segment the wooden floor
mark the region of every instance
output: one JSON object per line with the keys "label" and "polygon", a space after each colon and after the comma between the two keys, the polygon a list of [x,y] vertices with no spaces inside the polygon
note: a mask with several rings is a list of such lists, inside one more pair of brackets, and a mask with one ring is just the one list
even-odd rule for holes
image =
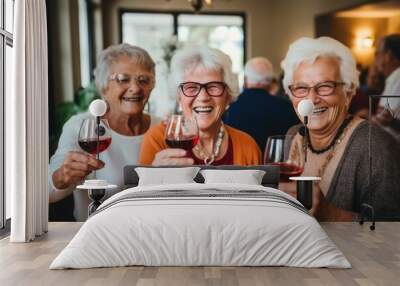
{"label": "wooden floor", "polygon": [[352,264],[353,268],[348,270],[328,269],[312,269],[281,267],[132,267],[77,270],[48,270],[50,263],[74,235],[81,225],[80,223],[50,223],[48,234],[28,244],[10,244],[7,237],[0,241],[0,286],[35,285],[69,286],[80,285],[133,285],[142,286],[165,285],[169,286],[190,285],[253,285],[257,286],[266,285],[380,285],[388,286],[393,285],[400,285],[400,223],[396,222],[378,223],[375,231],[370,231],[367,225],[360,226],[356,223],[322,223],[324,228],[332,239],[344,253]]}

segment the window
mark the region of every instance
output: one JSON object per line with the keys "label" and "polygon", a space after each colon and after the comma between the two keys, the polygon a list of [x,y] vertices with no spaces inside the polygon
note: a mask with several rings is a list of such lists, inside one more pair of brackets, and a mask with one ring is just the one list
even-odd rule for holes
{"label": "window", "polygon": [[243,17],[239,16],[225,15],[197,15],[183,14],[178,16],[178,40],[186,44],[202,44],[206,43],[211,47],[219,49],[229,55],[232,61],[234,73],[240,74],[243,70],[244,54],[244,44]]}
{"label": "window", "polygon": [[5,99],[11,92],[11,70],[13,65],[12,61],[13,33],[14,0],[0,0],[0,64],[1,62],[0,71],[0,228],[4,228],[6,224],[6,220],[11,217],[10,203],[10,194],[6,191],[4,177],[5,169],[5,149],[5,138],[4,134],[5,122]]}
{"label": "window", "polygon": [[162,47],[163,44],[174,35],[174,19],[173,15],[165,13],[123,13],[122,16],[122,42],[143,47],[151,56],[156,64],[156,85],[149,100],[147,111],[160,117],[174,109],[175,101],[164,91],[168,90],[167,81],[168,68],[163,58],[164,53]]}
{"label": "window", "polygon": [[150,105],[150,112],[158,117],[162,117],[167,113],[173,111],[175,104],[175,95],[164,92],[168,90],[167,77],[169,70],[169,63],[168,46],[176,46],[176,39],[180,45],[205,44],[223,51],[230,56],[233,64],[233,71],[239,75],[239,84],[243,83],[243,72],[245,56],[245,19],[244,14],[203,14],[199,15],[186,12],[147,12],[127,10],[120,10],[120,29],[121,33],[120,38],[121,42],[128,43],[139,46],[147,50],[156,63],[156,86],[152,93],[149,101]]}

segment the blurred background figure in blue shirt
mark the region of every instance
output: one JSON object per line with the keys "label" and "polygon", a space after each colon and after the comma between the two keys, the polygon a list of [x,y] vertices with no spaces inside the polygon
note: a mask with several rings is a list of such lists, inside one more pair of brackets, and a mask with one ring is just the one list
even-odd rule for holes
{"label": "blurred background figure in blue shirt", "polygon": [[264,151],[266,143],[268,137],[274,135],[284,135],[290,127],[299,123],[298,119],[290,101],[271,93],[274,88],[273,83],[273,67],[268,59],[261,57],[251,58],[246,64],[244,72],[244,89],[235,102],[231,104],[225,115],[224,119],[225,123],[249,134],[254,138],[262,151]]}

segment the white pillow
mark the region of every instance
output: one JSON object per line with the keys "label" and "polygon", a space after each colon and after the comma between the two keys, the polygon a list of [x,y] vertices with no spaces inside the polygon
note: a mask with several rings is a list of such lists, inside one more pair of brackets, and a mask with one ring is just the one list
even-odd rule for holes
{"label": "white pillow", "polygon": [[262,170],[224,170],[208,169],[200,171],[205,180],[205,183],[229,183],[244,184],[257,185],[261,185],[264,176],[266,172]]}
{"label": "white pillow", "polygon": [[174,184],[195,183],[194,179],[201,168],[197,167],[188,167],[166,168],[156,168],[136,167],[135,170],[139,176],[139,180],[138,185],[140,186],[151,185]]}

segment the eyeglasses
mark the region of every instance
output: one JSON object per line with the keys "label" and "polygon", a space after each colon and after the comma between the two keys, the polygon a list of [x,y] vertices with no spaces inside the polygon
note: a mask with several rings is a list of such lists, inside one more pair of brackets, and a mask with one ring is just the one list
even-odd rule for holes
{"label": "eyeglasses", "polygon": [[109,80],[114,80],[120,85],[125,87],[129,86],[130,82],[131,82],[132,78],[134,79],[136,84],[140,87],[146,89],[152,88],[154,85],[154,78],[150,76],[146,75],[141,75],[133,76],[126,74],[118,73],[110,76]]}
{"label": "eyeglasses", "polygon": [[209,96],[214,97],[218,97],[222,96],[224,92],[227,85],[223,82],[217,81],[212,81],[214,82],[210,82],[202,84],[197,82],[185,82],[180,84],[179,86],[183,94],[187,97],[194,97],[198,96],[202,88],[204,88]]}
{"label": "eyeglasses", "polygon": [[320,83],[319,83],[313,86],[309,86],[302,84],[294,84],[289,86],[289,89],[294,97],[301,98],[307,97],[311,89],[315,89],[314,90],[318,95],[319,96],[328,96],[332,95],[335,89],[338,85],[342,85],[346,84],[343,82],[328,81]]}

